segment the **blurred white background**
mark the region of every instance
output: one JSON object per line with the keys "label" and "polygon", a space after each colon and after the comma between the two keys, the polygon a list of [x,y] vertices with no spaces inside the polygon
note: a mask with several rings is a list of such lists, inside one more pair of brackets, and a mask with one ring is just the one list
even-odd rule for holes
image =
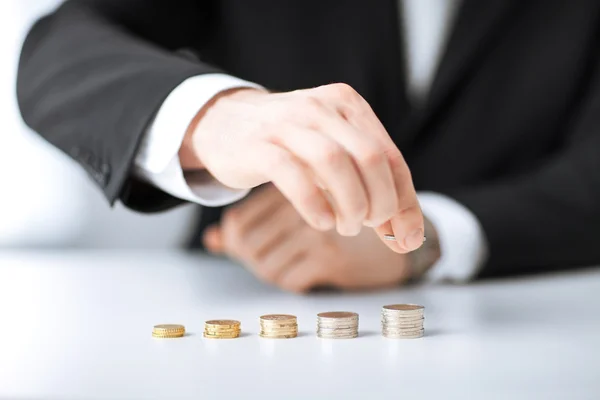
{"label": "blurred white background", "polygon": [[0,107],[2,111],[4,132],[0,137],[0,248],[25,247],[157,248],[173,247],[183,243],[187,229],[182,228],[191,224],[194,211],[192,206],[182,207],[172,212],[149,216],[130,212],[120,205],[111,210],[100,192],[74,162],[49,145],[24,125],[19,114],[15,96],[15,80],[20,48],[28,29],[36,19],[55,8],[61,0],[1,0],[0,5],[0,52],[2,59],[0,66]]}

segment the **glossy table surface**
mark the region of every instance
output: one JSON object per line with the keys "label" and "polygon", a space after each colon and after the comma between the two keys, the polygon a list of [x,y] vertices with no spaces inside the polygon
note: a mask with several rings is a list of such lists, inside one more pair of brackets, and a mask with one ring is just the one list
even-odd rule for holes
{"label": "glossy table surface", "polygon": [[[241,268],[224,261],[189,254],[106,252],[32,253],[0,252],[0,399],[209,399],[213,398],[276,399],[600,399],[600,269],[550,275],[463,285],[425,285],[382,292],[357,294],[323,293],[301,296],[284,293],[259,282]],[[406,302],[425,304],[425,338],[414,340],[390,340],[380,336],[379,317],[381,305]],[[360,338],[348,340],[326,340],[315,338],[315,317],[319,311],[348,310],[360,313]],[[258,337],[258,316],[269,313],[297,314],[301,336],[295,339],[271,340]],[[202,338],[203,321],[217,318],[239,319],[242,324],[243,336],[233,340],[212,340]],[[180,339],[163,340],[151,338],[152,325],[163,323],[184,323],[189,335]]]}

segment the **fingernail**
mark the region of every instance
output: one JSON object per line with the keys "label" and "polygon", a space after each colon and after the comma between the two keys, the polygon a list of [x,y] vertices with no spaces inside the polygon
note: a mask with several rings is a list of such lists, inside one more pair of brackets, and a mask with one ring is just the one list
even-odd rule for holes
{"label": "fingernail", "polygon": [[407,250],[412,251],[417,249],[422,246],[422,245],[424,241],[424,231],[421,229],[417,229],[409,234],[409,235],[405,237],[404,242],[404,246],[405,246]]}

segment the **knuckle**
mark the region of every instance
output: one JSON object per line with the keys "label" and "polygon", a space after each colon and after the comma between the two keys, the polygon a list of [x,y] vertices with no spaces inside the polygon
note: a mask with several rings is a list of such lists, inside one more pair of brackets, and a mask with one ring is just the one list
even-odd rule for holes
{"label": "knuckle", "polygon": [[287,283],[281,284],[284,289],[294,293],[301,294],[307,293],[311,288],[311,285],[307,282],[291,282]]}
{"label": "knuckle", "polygon": [[364,199],[360,199],[350,203],[350,212],[354,215],[357,220],[364,220],[368,214],[369,208],[368,202]]}
{"label": "knuckle", "polygon": [[320,111],[324,108],[324,104],[321,100],[321,99],[316,96],[312,95],[311,95],[304,97],[304,105],[308,110],[313,111]]}
{"label": "knuckle", "polygon": [[337,83],[330,85],[331,89],[336,96],[343,100],[354,100],[359,97],[358,93],[349,85],[345,83]]}
{"label": "knuckle", "polygon": [[322,195],[320,189],[315,185],[311,185],[301,192],[299,199],[299,206],[303,208],[303,209],[312,210],[316,204],[318,204]]}
{"label": "knuckle", "polygon": [[386,161],[386,157],[384,153],[375,148],[367,149],[360,153],[357,161],[362,165],[368,167],[376,166],[382,164]]}
{"label": "knuckle", "polygon": [[274,170],[282,169],[287,167],[290,163],[290,158],[285,152],[281,151],[274,153],[270,158],[268,163],[269,167],[269,169]]}
{"label": "knuckle", "polygon": [[318,163],[326,165],[332,165],[336,166],[340,164],[346,155],[344,149],[340,146],[333,142],[320,146],[316,153],[315,157]]}
{"label": "knuckle", "polygon": [[224,214],[222,219],[223,221],[224,228],[230,231],[234,231],[239,227],[240,221],[240,214],[238,210],[231,208],[233,209],[228,209]]}

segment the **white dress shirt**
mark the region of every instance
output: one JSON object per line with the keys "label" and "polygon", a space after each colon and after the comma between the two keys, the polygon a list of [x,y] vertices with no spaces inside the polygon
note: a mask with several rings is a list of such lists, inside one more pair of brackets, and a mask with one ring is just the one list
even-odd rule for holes
{"label": "white dress shirt", "polygon": [[[224,74],[207,74],[187,79],[169,95],[159,110],[142,143],[135,164],[135,173],[160,189],[176,197],[206,206],[220,206],[230,204],[246,196],[249,191],[231,189],[221,184],[205,172],[188,175],[183,172],[179,161],[178,152],[187,128],[199,110],[214,96],[222,91],[240,87],[262,88],[258,85]],[[407,75],[407,88],[409,96],[415,105],[419,106],[426,98],[444,49],[461,0],[400,0],[399,7],[403,32]],[[486,259],[487,247],[483,231],[476,217],[465,207],[449,197],[435,193],[417,193],[424,214],[432,223],[438,232],[441,249],[441,258],[429,271],[426,278],[433,281],[447,280],[461,282],[472,279]]]}

